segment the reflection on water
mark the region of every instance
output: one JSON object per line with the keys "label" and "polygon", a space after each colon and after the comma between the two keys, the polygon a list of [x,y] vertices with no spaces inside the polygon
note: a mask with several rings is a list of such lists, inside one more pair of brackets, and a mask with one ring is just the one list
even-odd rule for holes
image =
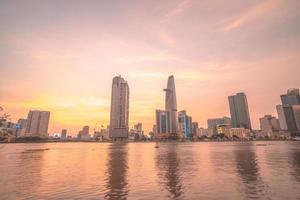
{"label": "reflection on water", "polygon": [[255,148],[252,144],[241,149],[241,147],[236,147],[238,148],[234,151],[236,160],[237,170],[238,174],[242,181],[245,187],[245,189],[244,193],[245,193],[247,198],[260,198],[264,196],[264,183],[263,183],[259,173],[259,168],[256,155],[255,152]]}
{"label": "reflection on water", "polygon": [[292,153],[293,159],[292,163],[293,169],[294,169],[292,173],[296,181],[297,180],[300,184],[300,152],[294,152]]}
{"label": "reflection on water", "polygon": [[177,199],[183,195],[183,191],[182,178],[180,170],[180,164],[178,156],[177,147],[176,143],[172,145],[164,146],[158,151],[157,150],[157,154],[156,161],[157,159],[158,172],[159,182],[168,190],[169,194],[168,196],[173,199]]}
{"label": "reflection on water", "polygon": [[105,196],[106,199],[114,200],[115,199],[126,199],[127,197],[128,192],[127,173],[127,153],[128,149],[126,143],[114,143],[109,146],[108,160],[109,159],[107,166],[106,181],[107,194]]}
{"label": "reflection on water", "polygon": [[26,199],[107,199],[111,200],[118,199],[148,199],[152,200],[179,199],[238,199],[300,199],[300,142],[271,142],[266,146],[256,146],[254,142],[241,143],[237,142],[217,142],[215,143],[162,143],[158,149],[154,148],[155,144],[151,143],[116,143],[112,144],[92,143],[60,143],[38,144],[9,144],[1,145],[0,152],[0,198],[5,200],[16,199],[21,200]]}

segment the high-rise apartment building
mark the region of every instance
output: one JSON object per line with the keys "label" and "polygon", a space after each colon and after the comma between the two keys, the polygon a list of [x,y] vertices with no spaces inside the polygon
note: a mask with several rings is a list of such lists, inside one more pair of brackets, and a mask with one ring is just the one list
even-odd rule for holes
{"label": "high-rise apartment building", "polygon": [[170,133],[171,126],[170,125],[170,111],[160,110],[156,110],[156,127],[155,125],[156,131],[154,131],[158,134],[166,134]]}
{"label": "high-rise apartment building", "polygon": [[300,96],[299,89],[291,88],[293,89],[288,89],[287,94],[284,94],[279,97],[281,97],[282,105],[300,105]]}
{"label": "high-rise apartment building", "polygon": [[230,112],[231,116],[232,126],[234,128],[242,128],[251,129],[251,123],[250,118],[248,105],[247,98],[245,94],[246,93],[237,93],[236,95],[230,96],[228,97],[229,101]]}
{"label": "high-rise apartment building", "polygon": [[281,105],[277,105],[276,108],[278,116],[279,123],[280,125],[280,129],[283,130],[288,130],[286,119],[284,112],[283,106]]}
{"label": "high-rise apartment building", "polygon": [[33,110],[28,113],[27,121],[26,126],[25,134],[27,135],[38,136],[47,136],[48,134],[48,128],[50,116],[50,112],[46,111]]}
{"label": "high-rise apartment building", "polygon": [[67,137],[67,130],[66,129],[62,129],[61,134],[61,139],[66,139]]}
{"label": "high-rise apartment building", "polygon": [[114,140],[121,139],[127,139],[128,137],[129,127],[128,122],[129,124],[129,87],[127,81],[125,80],[120,76],[117,76],[113,78],[112,85],[111,102],[110,123],[110,127],[109,134],[110,138]]}
{"label": "high-rise apartment building", "polygon": [[279,131],[280,129],[280,125],[279,120],[275,117],[271,115],[266,115],[258,120],[260,120],[260,127],[262,131],[270,132],[275,131]]}
{"label": "high-rise apartment building", "polygon": [[198,122],[192,122],[192,135],[195,136],[196,136],[197,132],[197,130],[199,127],[199,126]]}
{"label": "high-rise apartment building", "polygon": [[277,108],[278,116],[280,121],[281,129],[285,128],[286,129],[290,132],[292,136],[299,136],[300,134],[300,96],[299,89],[296,89],[292,88],[287,91],[287,94],[284,94],[279,97],[281,97],[282,105],[278,105]]}
{"label": "high-rise apartment building", "polygon": [[17,137],[21,137],[25,136],[26,129],[27,119],[19,119],[17,124],[16,125],[17,131],[16,129]]}
{"label": "high-rise apartment building", "polygon": [[192,134],[192,118],[189,116],[188,116],[186,111],[184,110],[179,112],[178,113],[178,125],[179,133],[183,135],[182,136],[188,139],[191,138]]}

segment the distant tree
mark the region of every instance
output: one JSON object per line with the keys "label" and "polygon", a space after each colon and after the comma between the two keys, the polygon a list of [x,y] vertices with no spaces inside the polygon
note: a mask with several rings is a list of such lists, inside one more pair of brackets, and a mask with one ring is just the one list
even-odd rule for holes
{"label": "distant tree", "polygon": [[3,122],[7,121],[9,119],[10,115],[7,113],[2,112],[4,111],[4,110],[2,106],[0,106],[0,128],[2,126]]}

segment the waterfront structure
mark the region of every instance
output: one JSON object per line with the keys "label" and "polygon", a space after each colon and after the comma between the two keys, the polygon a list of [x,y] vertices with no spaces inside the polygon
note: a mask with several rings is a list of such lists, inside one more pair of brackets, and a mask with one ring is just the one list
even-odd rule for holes
{"label": "waterfront structure", "polygon": [[111,103],[110,120],[110,124],[109,135],[112,140],[127,139],[128,137],[129,128],[128,124],[129,120],[129,87],[127,81],[120,76],[117,76],[113,78],[112,84]]}
{"label": "waterfront structure", "polygon": [[63,139],[66,139],[67,137],[67,130],[66,129],[62,129],[61,133],[61,137],[59,138]]}
{"label": "waterfront structure", "polygon": [[231,118],[225,116],[221,118],[208,119],[207,122],[208,129],[211,129],[212,130],[214,135],[217,135],[218,133],[217,127],[220,125],[231,125]]}
{"label": "waterfront structure", "polygon": [[223,135],[228,138],[232,138],[231,131],[230,133],[231,127],[231,125],[229,124],[221,124],[217,126],[217,131],[218,135]]}
{"label": "waterfront structure", "polygon": [[175,86],[174,75],[168,77],[168,79],[167,88],[165,89],[164,90],[166,94],[165,95],[165,110],[170,112],[170,133],[175,134],[176,134],[178,129],[177,120],[177,106],[176,91]]}
{"label": "waterfront structure", "polygon": [[45,111],[33,110],[28,113],[26,126],[25,135],[30,136],[39,136],[43,137],[48,136],[48,128],[50,116],[50,112],[49,111]]}
{"label": "waterfront structure", "polygon": [[249,139],[251,136],[251,131],[250,129],[240,128],[232,128],[231,127],[230,132],[231,137],[235,137],[234,136],[239,138],[240,139]]}
{"label": "waterfront structure", "polygon": [[196,132],[196,136],[199,137],[212,137],[213,133],[213,130],[212,129],[198,128]]}
{"label": "waterfront structure", "polygon": [[167,137],[168,137],[169,134],[171,130],[170,117],[170,111],[162,110],[156,110],[156,124],[155,128],[156,130],[155,132],[157,137],[161,137],[159,136],[163,135]]}
{"label": "waterfront structure", "polygon": [[178,113],[178,127],[180,136],[181,136],[187,139],[190,139],[192,135],[192,118],[189,116],[188,116],[186,111],[184,110],[179,112]]}
{"label": "waterfront structure", "polygon": [[230,110],[232,125],[233,128],[242,128],[251,129],[251,123],[250,118],[248,105],[247,98],[245,94],[246,93],[240,92],[242,93],[237,93],[236,95],[230,96],[228,97]]}
{"label": "waterfront structure", "polygon": [[279,131],[280,129],[280,125],[279,120],[275,117],[271,115],[266,115],[258,120],[260,120],[260,126],[261,130],[269,132],[270,130],[270,132],[275,131]]}
{"label": "waterfront structure", "polygon": [[271,132],[269,131],[257,130],[254,132],[257,139],[267,139],[265,138],[272,139],[289,139],[291,138],[291,134],[290,132],[286,130],[272,131]]}

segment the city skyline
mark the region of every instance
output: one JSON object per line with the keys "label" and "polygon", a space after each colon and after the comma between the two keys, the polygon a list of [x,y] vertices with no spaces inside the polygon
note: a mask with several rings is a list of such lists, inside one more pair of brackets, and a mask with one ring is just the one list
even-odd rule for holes
{"label": "city skyline", "polygon": [[[71,6],[66,2],[54,3],[48,1],[29,3],[13,1],[0,1],[1,24],[0,41],[0,75],[0,101],[6,112],[10,113],[13,121],[26,117],[29,110],[46,110],[51,112],[49,127],[49,133],[59,133],[63,129],[68,129],[68,133],[74,135],[85,125],[89,125],[92,129],[98,124],[109,125],[111,77],[121,74],[131,86],[129,127],[141,121],[146,132],[150,131],[155,121],[155,109],[164,107],[163,89],[167,77],[172,74],[176,77],[176,87],[178,110],[186,110],[201,127],[206,127],[206,119],[230,116],[227,98],[232,94],[243,92],[247,94],[250,116],[253,129],[259,129],[259,119],[267,114],[277,116],[276,105],[281,103],[280,95],[290,88],[299,88],[300,32],[300,15],[297,9],[300,5],[300,1],[248,1],[238,2],[234,0],[225,3],[232,6],[224,6],[224,2],[198,1],[165,1],[160,3],[145,1],[122,2],[117,6],[108,1],[96,2],[74,1]],[[116,17],[115,12],[121,13],[122,18]]]}

